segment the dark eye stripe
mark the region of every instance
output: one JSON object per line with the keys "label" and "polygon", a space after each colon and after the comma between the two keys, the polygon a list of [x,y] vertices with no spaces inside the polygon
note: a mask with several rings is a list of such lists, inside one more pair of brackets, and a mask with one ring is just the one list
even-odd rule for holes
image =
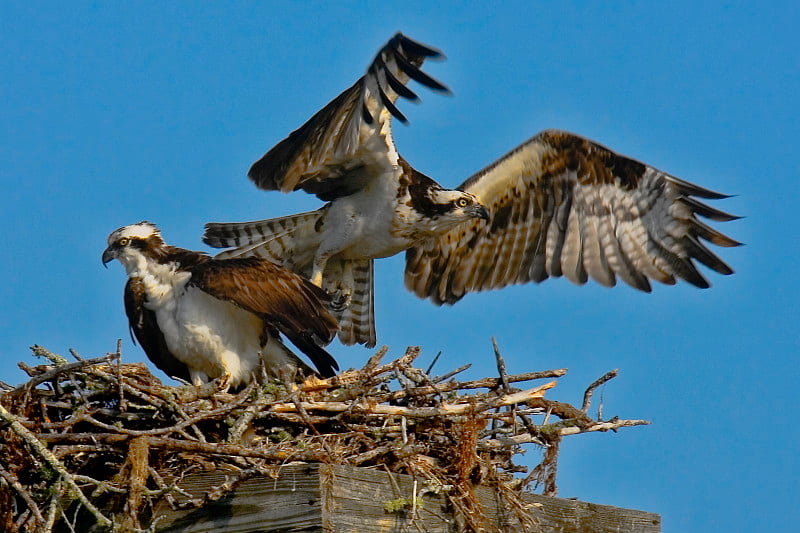
{"label": "dark eye stripe", "polygon": [[147,247],[147,242],[141,239],[130,239],[129,241],[129,245],[140,250],[145,250]]}

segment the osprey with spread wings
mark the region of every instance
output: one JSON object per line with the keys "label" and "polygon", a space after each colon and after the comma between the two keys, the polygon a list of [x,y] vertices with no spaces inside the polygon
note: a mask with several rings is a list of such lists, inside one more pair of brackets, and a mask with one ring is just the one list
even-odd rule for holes
{"label": "osprey with spread wings", "polygon": [[741,244],[699,220],[729,221],[738,218],[704,204],[697,198],[715,200],[726,196],[682,180],[574,134],[550,129],[539,133],[453,189],[447,189],[415,169],[398,154],[391,133],[391,117],[407,122],[396,104],[398,98],[418,100],[407,84],[411,80],[445,94],[449,89],[420,70],[423,60],[441,58],[442,53],[398,33],[379,51],[366,74],[253,164],[247,176],[261,189],[289,192],[301,189],[328,203],[316,211],[252,222],[207,224],[203,240],[212,247],[229,248],[217,257],[260,256],[303,275],[333,295],[343,344],[376,344],[373,302],[373,260],[406,251],[405,284],[410,291],[439,305],[455,303],[467,293],[562,276],[579,285],[591,278],[605,287],[615,285],[617,277],[636,289],[650,292],[650,279],[673,285],[678,277],[702,289],[710,286],[695,264],[695,260],[723,275],[734,271],[701,241],[725,247]]}

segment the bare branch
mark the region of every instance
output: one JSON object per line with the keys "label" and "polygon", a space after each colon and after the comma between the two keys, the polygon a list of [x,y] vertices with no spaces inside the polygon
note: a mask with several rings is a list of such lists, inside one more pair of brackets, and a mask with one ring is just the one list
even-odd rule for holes
{"label": "bare branch", "polygon": [[594,393],[595,389],[617,376],[619,372],[617,368],[608,372],[596,380],[586,389],[581,410],[587,414],[591,404],[591,399]]}

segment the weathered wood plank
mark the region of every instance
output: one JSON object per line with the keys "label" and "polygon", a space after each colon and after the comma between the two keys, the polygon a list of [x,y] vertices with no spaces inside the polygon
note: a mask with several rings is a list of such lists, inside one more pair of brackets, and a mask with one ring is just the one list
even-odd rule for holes
{"label": "weathered wood plank", "polygon": [[[413,477],[405,475],[391,475],[387,472],[371,469],[329,465],[324,465],[320,472],[324,495],[327,505],[324,514],[326,531],[357,531],[361,533],[418,531],[413,522],[423,525],[422,530],[433,533],[455,531],[453,516],[448,513],[443,496],[428,494],[422,495],[415,509],[409,508],[395,512],[388,512],[385,508],[385,504],[402,499],[412,503],[415,486]],[[424,481],[418,480],[415,488],[419,495],[426,486]]]}
{"label": "weathered wood plank", "polygon": [[[201,509],[189,511],[173,511],[166,504],[158,505],[154,514],[159,517],[157,533],[199,533],[212,531],[216,533],[250,533],[272,531],[322,531],[322,503],[318,465],[294,465],[283,468],[278,480],[266,476],[248,479],[242,483],[229,495],[214,502],[210,502]],[[180,486],[195,497],[201,497],[210,488],[225,482],[225,473],[205,473],[188,476]]]}
{"label": "weathered wood plank", "polygon": [[583,533],[587,532],[598,533],[661,533],[661,519],[660,515],[653,513],[579,501],[531,494],[526,496],[525,500],[538,505],[530,511],[538,520],[541,527],[540,533]]}
{"label": "weathered wood plank", "polygon": [[[173,511],[163,504],[155,512],[160,515],[158,533],[195,533],[211,531],[218,533],[259,533],[279,531],[300,531],[382,533],[419,531],[448,533],[458,531],[458,526],[442,495],[427,493],[424,480],[416,480],[416,510],[409,505],[398,511],[390,512],[385,509],[386,502],[412,503],[415,489],[414,478],[372,469],[330,465],[309,464],[283,466],[278,478],[260,477],[244,481],[234,493],[195,511]],[[660,516],[653,513],[529,494],[525,499],[532,504],[530,513],[542,533],[660,533]],[[493,522],[509,533],[520,531],[519,524],[503,506],[497,493],[488,487],[477,487],[476,495]],[[194,496],[200,496],[209,488],[225,481],[224,474],[189,475],[181,486]]]}

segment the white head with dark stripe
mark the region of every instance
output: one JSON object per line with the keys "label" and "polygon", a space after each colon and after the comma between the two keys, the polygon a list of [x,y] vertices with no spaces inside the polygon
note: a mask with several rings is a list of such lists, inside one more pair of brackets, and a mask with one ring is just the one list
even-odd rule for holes
{"label": "white head with dark stripe", "polygon": [[489,214],[487,210],[474,195],[461,191],[442,188],[437,185],[421,187],[416,191],[413,186],[409,188],[410,196],[409,205],[419,214],[418,229],[436,234],[446,231],[459,224],[471,219],[479,219],[488,220]]}
{"label": "white head with dark stripe", "polygon": [[158,262],[165,254],[167,247],[158,228],[150,222],[143,221],[138,223],[119,228],[110,234],[107,241],[108,247],[103,251],[102,260],[104,266],[113,259],[119,260],[128,274],[142,270],[145,266],[148,260]]}

